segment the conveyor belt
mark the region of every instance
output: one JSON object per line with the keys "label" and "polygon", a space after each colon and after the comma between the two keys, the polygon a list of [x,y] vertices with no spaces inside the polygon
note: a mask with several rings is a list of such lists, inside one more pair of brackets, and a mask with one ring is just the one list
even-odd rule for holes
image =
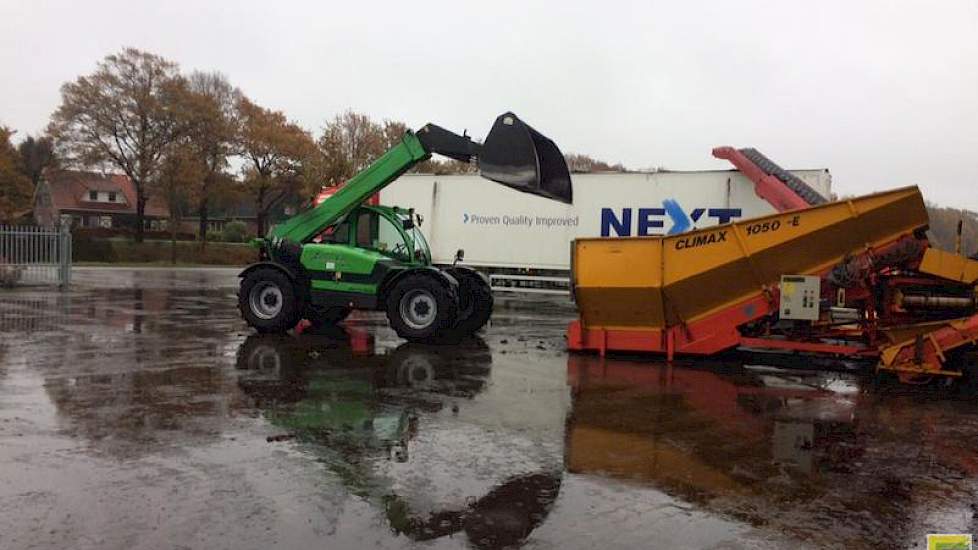
{"label": "conveyor belt", "polygon": [[790,172],[783,169],[771,160],[754,148],[743,148],[738,150],[742,154],[766,173],[776,177],[797,194],[811,206],[822,204],[827,202],[826,198],[812,188],[802,180]]}

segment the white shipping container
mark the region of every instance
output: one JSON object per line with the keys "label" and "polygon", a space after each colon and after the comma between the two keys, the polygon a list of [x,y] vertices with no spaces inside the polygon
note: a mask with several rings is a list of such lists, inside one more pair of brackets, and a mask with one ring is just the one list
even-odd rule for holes
{"label": "white shipping container", "polygon": [[[573,174],[574,205],[570,205],[518,192],[475,175],[440,176],[408,173],[380,192],[381,204],[415,209],[423,218],[422,230],[430,241],[434,263],[451,264],[457,249],[465,249],[465,265],[499,268],[569,269],[570,243],[574,238],[583,237],[669,234],[772,213],[774,208],[755,194],[753,183],[736,170],[679,172]],[[831,178],[827,169],[791,171],[826,198],[831,196]]]}

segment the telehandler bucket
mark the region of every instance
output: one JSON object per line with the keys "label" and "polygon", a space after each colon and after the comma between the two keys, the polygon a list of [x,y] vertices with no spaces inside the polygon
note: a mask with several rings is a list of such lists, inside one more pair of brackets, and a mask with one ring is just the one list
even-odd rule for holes
{"label": "telehandler bucket", "polygon": [[572,187],[569,171],[564,157],[554,142],[522,121],[513,113],[507,112],[497,118],[478,155],[479,168],[482,176],[520,191],[567,203],[572,205]]}

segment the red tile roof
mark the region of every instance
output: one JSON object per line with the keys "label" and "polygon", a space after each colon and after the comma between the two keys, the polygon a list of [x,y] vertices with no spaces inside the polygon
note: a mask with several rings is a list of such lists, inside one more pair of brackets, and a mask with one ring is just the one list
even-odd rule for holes
{"label": "red tile roof", "polygon": [[[51,191],[52,206],[59,211],[70,210],[78,211],[136,213],[136,192],[134,184],[125,174],[103,174],[94,172],[72,171],[66,170],[46,174],[47,185]],[[169,210],[161,197],[150,195],[145,211],[145,216],[164,218],[169,218]],[[126,199],[124,203],[97,202],[88,200],[88,191],[118,192]]]}

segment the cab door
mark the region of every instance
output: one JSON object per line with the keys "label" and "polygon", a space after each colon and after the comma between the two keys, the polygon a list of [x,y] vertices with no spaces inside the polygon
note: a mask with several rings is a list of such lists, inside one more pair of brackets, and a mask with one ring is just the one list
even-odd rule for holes
{"label": "cab door", "polygon": [[301,262],[303,266],[312,278],[312,288],[323,290],[337,290],[335,283],[342,278],[342,273],[347,270],[351,262],[349,258],[352,246],[353,224],[349,218],[340,224],[331,227],[303,246]]}
{"label": "cab door", "polygon": [[362,209],[357,213],[355,243],[358,248],[378,254],[380,259],[388,259],[397,262],[411,263],[412,247],[410,242],[406,237],[399,221],[386,216],[383,212],[372,209]]}
{"label": "cab door", "polygon": [[336,226],[335,230],[321,235],[318,243],[310,243],[304,246],[302,260],[304,268],[313,276],[312,289],[318,290],[367,294],[375,294],[379,285],[391,268],[409,261],[411,256],[409,244],[399,226],[378,211],[367,208],[361,208],[354,211],[343,224]]}

